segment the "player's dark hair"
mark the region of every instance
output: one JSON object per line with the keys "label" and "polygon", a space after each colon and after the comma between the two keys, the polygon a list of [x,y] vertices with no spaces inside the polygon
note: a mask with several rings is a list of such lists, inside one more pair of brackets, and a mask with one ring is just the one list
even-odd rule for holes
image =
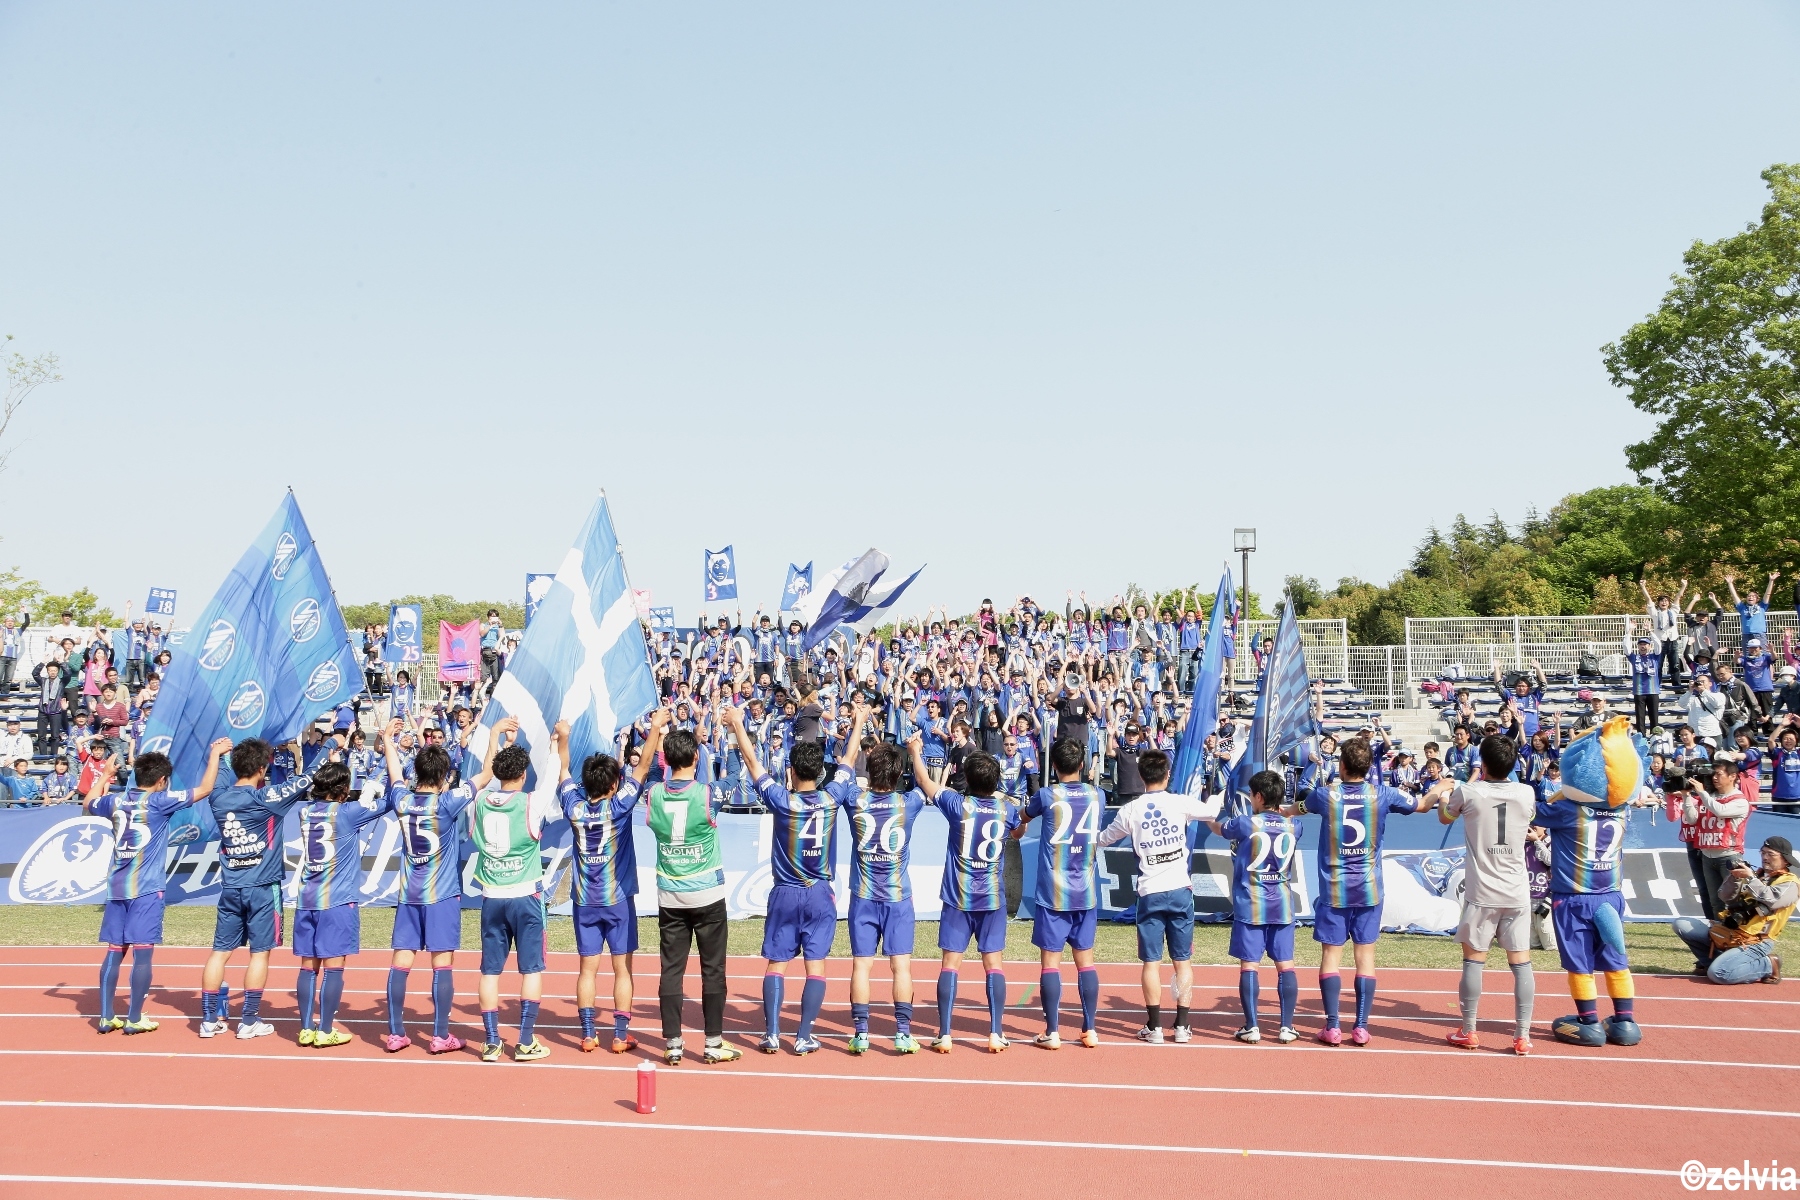
{"label": "player's dark hair", "polygon": [[1165,752],[1158,750],[1149,750],[1141,753],[1138,760],[1138,771],[1146,785],[1165,783],[1169,779],[1170,764],[1168,756]]}
{"label": "player's dark hair", "polygon": [[1272,771],[1265,770],[1254,773],[1249,781],[1249,790],[1268,807],[1274,807],[1280,804],[1285,795],[1285,782],[1282,775]]}
{"label": "player's dark hair", "polygon": [[1339,748],[1340,771],[1343,777],[1348,781],[1356,782],[1366,779],[1372,763],[1372,750],[1368,740],[1359,736],[1345,740]]}
{"label": "player's dark hair", "polygon": [[618,787],[621,777],[621,766],[617,759],[604,753],[596,753],[588,756],[581,766],[581,780],[583,789],[591,800],[612,795]]}
{"label": "player's dark hair", "polygon": [[231,752],[230,759],[233,772],[239,780],[253,777],[267,769],[272,757],[272,749],[268,743],[258,738],[250,738],[238,743]]}
{"label": "player's dark hair", "polygon": [[662,750],[667,765],[672,769],[683,769],[694,766],[697,759],[698,745],[697,740],[692,732],[685,730],[676,730],[668,735],[663,741]]}
{"label": "player's dark hair", "polygon": [[527,775],[530,765],[530,753],[523,745],[514,744],[504,747],[496,753],[492,761],[493,778],[503,785],[514,783],[523,780]]}
{"label": "player's dark hair", "polygon": [[1086,748],[1069,738],[1059,738],[1053,744],[1049,756],[1052,767],[1057,776],[1078,775],[1085,762]]}
{"label": "player's dark hair", "polygon": [[970,795],[977,797],[992,797],[1000,781],[1000,764],[995,757],[985,752],[978,751],[968,756],[964,761],[964,774]]}
{"label": "player's dark hair", "polygon": [[311,789],[313,798],[330,802],[338,802],[347,798],[350,792],[351,776],[348,766],[339,762],[326,762],[313,775]]}
{"label": "player's dark hair", "polygon": [[442,788],[451,773],[452,765],[446,748],[441,745],[429,744],[419,750],[414,760],[415,783],[419,786],[429,788]]}
{"label": "player's dark hair", "polygon": [[869,787],[873,792],[886,793],[894,791],[899,787],[904,773],[905,761],[899,747],[883,741],[869,750],[866,761]]}
{"label": "player's dark hair", "polygon": [[135,763],[135,773],[137,786],[146,790],[171,777],[172,765],[170,759],[165,755],[154,751],[137,756]]}
{"label": "player's dark hair", "polygon": [[1517,760],[1517,750],[1511,739],[1494,736],[1482,738],[1479,748],[1479,754],[1484,771],[1490,780],[1503,780],[1509,777]]}
{"label": "player's dark hair", "polygon": [[825,759],[823,750],[819,743],[803,740],[795,745],[789,755],[788,764],[796,781],[819,783],[824,775]]}

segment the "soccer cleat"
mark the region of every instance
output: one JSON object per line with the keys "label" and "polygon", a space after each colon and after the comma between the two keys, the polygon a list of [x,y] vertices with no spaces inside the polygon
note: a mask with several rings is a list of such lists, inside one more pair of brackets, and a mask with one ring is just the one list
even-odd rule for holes
{"label": "soccer cleat", "polygon": [[721,1064],[735,1061],[743,1057],[742,1051],[733,1046],[721,1042],[715,1045],[710,1043],[703,1048],[703,1061],[708,1064]]}
{"label": "soccer cleat", "polygon": [[1318,1041],[1329,1046],[1341,1046],[1343,1039],[1341,1030],[1337,1025],[1323,1027],[1316,1036]]}
{"label": "soccer cleat", "polygon": [[302,1028],[297,1035],[297,1044],[304,1047],[309,1047],[313,1045],[315,1041],[317,1031],[310,1028]]}
{"label": "soccer cleat", "polygon": [[1172,1041],[1179,1044],[1186,1044],[1192,1039],[1191,1027],[1183,1025],[1172,1026],[1170,1033]]}
{"label": "soccer cleat", "polygon": [[238,1040],[249,1040],[265,1036],[271,1035],[275,1032],[273,1026],[267,1022],[257,1021],[248,1024],[240,1023],[235,1034]]}
{"label": "soccer cleat", "polygon": [[428,1046],[428,1052],[435,1055],[463,1049],[463,1042],[458,1038],[452,1035],[444,1037],[433,1036]]}
{"label": "soccer cleat", "polygon": [[663,1057],[667,1066],[678,1066],[684,1057],[684,1046],[681,1037],[676,1037],[667,1040]]}
{"label": "soccer cleat", "polygon": [[488,1043],[483,1046],[480,1056],[482,1062],[499,1062],[503,1048],[500,1043]]}
{"label": "soccer cleat", "polygon": [[391,1033],[385,1035],[383,1043],[385,1051],[389,1053],[396,1053],[411,1045],[410,1037],[404,1033],[398,1034]]}
{"label": "soccer cleat", "polygon": [[987,1049],[989,1053],[1001,1053],[1009,1048],[1010,1042],[1003,1034],[991,1033],[988,1038]]}
{"label": "soccer cleat", "polygon": [[1581,1022],[1576,1014],[1557,1018],[1551,1025],[1552,1034],[1557,1040],[1566,1044],[1593,1047],[1603,1046],[1606,1041],[1606,1034],[1598,1022],[1588,1023]]}
{"label": "soccer cleat", "polygon": [[1248,1044],[1258,1044],[1261,1040],[1261,1034],[1258,1026],[1247,1026],[1239,1029],[1233,1035],[1238,1041]]}
{"label": "soccer cleat", "polygon": [[1281,1044],[1290,1044],[1299,1039],[1298,1033],[1292,1027],[1284,1026],[1279,1029],[1276,1038],[1277,1042]]}
{"label": "soccer cleat", "polygon": [[852,1036],[847,1045],[847,1051],[852,1055],[863,1055],[869,1048],[869,1039],[867,1033],[857,1033]]}
{"label": "soccer cleat", "polygon": [[[115,1016],[110,1018],[100,1018],[97,1023],[97,1029],[99,1033],[104,1034],[123,1029],[125,1025],[125,1019]],[[202,1036],[211,1036],[204,1032],[206,1023],[202,1022]]]}
{"label": "soccer cleat", "polygon": [[1640,1027],[1634,1020],[1613,1016],[1605,1021],[1606,1041],[1612,1045],[1625,1046],[1636,1046],[1641,1040],[1642,1036]]}
{"label": "soccer cleat", "polygon": [[628,1033],[623,1037],[613,1037],[609,1049],[612,1054],[623,1054],[638,1047],[638,1041]]}
{"label": "soccer cleat", "polygon": [[822,1049],[821,1044],[816,1038],[808,1037],[796,1037],[793,1044],[793,1052],[797,1055],[806,1055]]}
{"label": "soccer cleat", "polygon": [[1462,1048],[1474,1050],[1479,1048],[1479,1041],[1477,1033],[1472,1031],[1465,1031],[1459,1028],[1447,1034],[1446,1039],[1449,1044]]}
{"label": "soccer cleat", "polygon": [[513,1061],[534,1061],[549,1057],[551,1049],[540,1040],[534,1037],[533,1041],[528,1044],[516,1044],[513,1049]]}
{"label": "soccer cleat", "polygon": [[597,1038],[593,1037],[584,1037],[580,1043],[580,1051],[586,1053],[591,1053],[597,1051],[599,1047],[599,1042]]}
{"label": "soccer cleat", "polygon": [[316,1048],[326,1048],[346,1044],[353,1040],[347,1031],[339,1029],[334,1029],[330,1031],[318,1031],[315,1035],[312,1045]]}
{"label": "soccer cleat", "polygon": [[1058,1050],[1061,1046],[1060,1033],[1048,1032],[1036,1036],[1033,1043],[1038,1047],[1049,1050]]}
{"label": "soccer cleat", "polygon": [[122,1027],[122,1032],[127,1035],[154,1032],[159,1026],[158,1022],[148,1018],[142,1018],[135,1022],[126,1022]]}
{"label": "soccer cleat", "polygon": [[1351,1042],[1357,1046],[1366,1046],[1370,1041],[1370,1035],[1366,1026],[1358,1025],[1351,1030]]}
{"label": "soccer cleat", "polygon": [[1100,1044],[1097,1030],[1091,1029],[1087,1029],[1082,1032],[1080,1040],[1082,1045],[1087,1048],[1097,1048]]}
{"label": "soccer cleat", "polygon": [[1164,1034],[1160,1028],[1145,1026],[1138,1031],[1136,1036],[1139,1041],[1159,1045],[1164,1043]]}
{"label": "soccer cleat", "polygon": [[918,1052],[920,1045],[916,1038],[910,1033],[896,1035],[894,1039],[894,1047],[896,1052],[900,1054],[913,1054]]}
{"label": "soccer cleat", "polygon": [[[226,1032],[228,1027],[227,1023],[223,1021],[208,1021],[202,1020],[199,1029],[199,1034],[201,1038],[209,1039],[219,1034]],[[117,1023],[117,1027],[122,1027],[124,1023],[120,1018],[113,1018]]]}
{"label": "soccer cleat", "polygon": [[765,1034],[757,1041],[757,1049],[766,1054],[776,1054],[781,1050],[778,1036]]}
{"label": "soccer cleat", "polygon": [[1529,1039],[1525,1037],[1518,1037],[1513,1040],[1512,1048],[1515,1055],[1520,1056],[1526,1056],[1530,1054],[1532,1049],[1532,1045]]}
{"label": "soccer cleat", "polygon": [[952,1053],[954,1046],[954,1040],[949,1036],[940,1036],[932,1041],[931,1048],[938,1053],[947,1054]]}

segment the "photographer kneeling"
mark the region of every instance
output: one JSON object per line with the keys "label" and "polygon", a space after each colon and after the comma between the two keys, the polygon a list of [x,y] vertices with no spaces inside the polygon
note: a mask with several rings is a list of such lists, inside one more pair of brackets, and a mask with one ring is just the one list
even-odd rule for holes
{"label": "photographer kneeling", "polygon": [[1780,936],[1800,896],[1800,879],[1796,879],[1794,850],[1788,839],[1777,836],[1766,839],[1761,848],[1762,869],[1754,872],[1742,862],[1729,872],[1718,892],[1722,917],[1711,923],[1692,918],[1677,918],[1672,927],[1695,954],[1698,971],[1703,971],[1715,983],[1781,982],[1781,960],[1773,952],[1774,939]]}

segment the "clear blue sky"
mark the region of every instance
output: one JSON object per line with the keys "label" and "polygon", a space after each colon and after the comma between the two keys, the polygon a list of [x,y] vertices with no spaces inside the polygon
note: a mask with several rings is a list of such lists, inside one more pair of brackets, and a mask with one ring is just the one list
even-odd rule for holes
{"label": "clear blue sky", "polygon": [[1800,158],[1800,15],[1783,4],[633,6],[0,5],[0,103],[8,171],[0,195],[0,331],[62,357],[66,382],[39,393],[11,436],[19,450],[0,482],[0,559],[60,590],[90,584],[117,608],[152,585],[177,586],[190,619],[292,484],[345,602],[413,592],[516,596],[526,570],[554,569],[598,487],[610,494],[635,581],[689,618],[700,602],[702,548],[735,543],[747,604],[775,600],[789,559],[829,567],[874,543],[906,568],[929,561],[916,598],[967,610],[980,598],[1214,581],[1236,525],[1258,526],[1257,591],[1286,572],[1388,579],[1430,521],[1548,507],[1567,492],[1627,479],[1621,448],[1647,425],[1605,381],[1597,349],[1656,304],[1689,241],[1732,233],[1759,212],[1765,165]]}

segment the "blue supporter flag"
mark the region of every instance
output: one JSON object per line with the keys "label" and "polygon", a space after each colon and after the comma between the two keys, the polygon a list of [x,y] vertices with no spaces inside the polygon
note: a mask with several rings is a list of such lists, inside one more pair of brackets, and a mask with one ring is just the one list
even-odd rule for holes
{"label": "blue supporter flag", "polygon": [[499,681],[469,741],[469,751],[481,759],[494,723],[507,716],[519,718],[519,741],[529,748],[532,766],[530,787],[555,790],[560,776],[549,733],[559,719],[570,722],[570,762],[577,775],[586,756],[597,752],[616,753],[615,734],[655,707],[658,698],[644,635],[604,494],[589,515]]}
{"label": "blue supporter flag", "polygon": [[813,565],[810,561],[803,568],[790,564],[780,603],[780,611],[786,612],[794,609],[802,599],[810,593],[813,579]]}
{"label": "blue supporter flag", "polygon": [[332,586],[293,494],[289,492],[266,527],[229,574],[173,655],[140,750],[165,752],[173,761],[173,787],[192,788],[204,774],[209,743],[222,736],[238,742],[255,737],[277,745],[296,738],[308,722],[358,694],[364,684]]}
{"label": "blue supporter flag", "polygon": [[422,606],[417,604],[390,605],[386,637],[382,651],[383,661],[398,663],[416,663],[422,661],[423,649],[423,631]]}
{"label": "blue supporter flag", "polygon": [[720,551],[704,550],[705,595],[707,602],[735,599],[738,595],[733,547],[729,545]]}
{"label": "blue supporter flag", "polygon": [[672,634],[675,629],[675,609],[671,606],[662,606],[649,609],[649,624],[652,631],[659,633],[667,632]]}
{"label": "blue supporter flag", "polygon": [[1234,768],[1227,812],[1250,811],[1247,796],[1251,776],[1277,762],[1282,755],[1300,745],[1316,731],[1311,711],[1310,685],[1291,597],[1283,607],[1273,646],[1258,683],[1257,702],[1248,744]]}
{"label": "blue supporter flag", "polygon": [[171,617],[175,613],[177,592],[173,589],[150,588],[144,608],[144,617]]}
{"label": "blue supporter flag", "polygon": [[848,625],[860,632],[865,632],[882,622],[907,588],[923,570],[923,566],[898,584],[884,585],[881,580],[891,562],[885,554],[873,548],[826,578],[823,591],[812,591],[795,606],[794,614],[804,625],[803,649],[810,650],[842,626]]}
{"label": "blue supporter flag", "polygon": [[1203,761],[1205,738],[1216,731],[1218,720],[1218,703],[1224,666],[1227,629],[1236,603],[1232,577],[1228,567],[1222,574],[1212,606],[1201,660],[1194,684],[1186,723],[1182,731],[1172,772],[1172,790],[1184,793],[1189,791]]}

